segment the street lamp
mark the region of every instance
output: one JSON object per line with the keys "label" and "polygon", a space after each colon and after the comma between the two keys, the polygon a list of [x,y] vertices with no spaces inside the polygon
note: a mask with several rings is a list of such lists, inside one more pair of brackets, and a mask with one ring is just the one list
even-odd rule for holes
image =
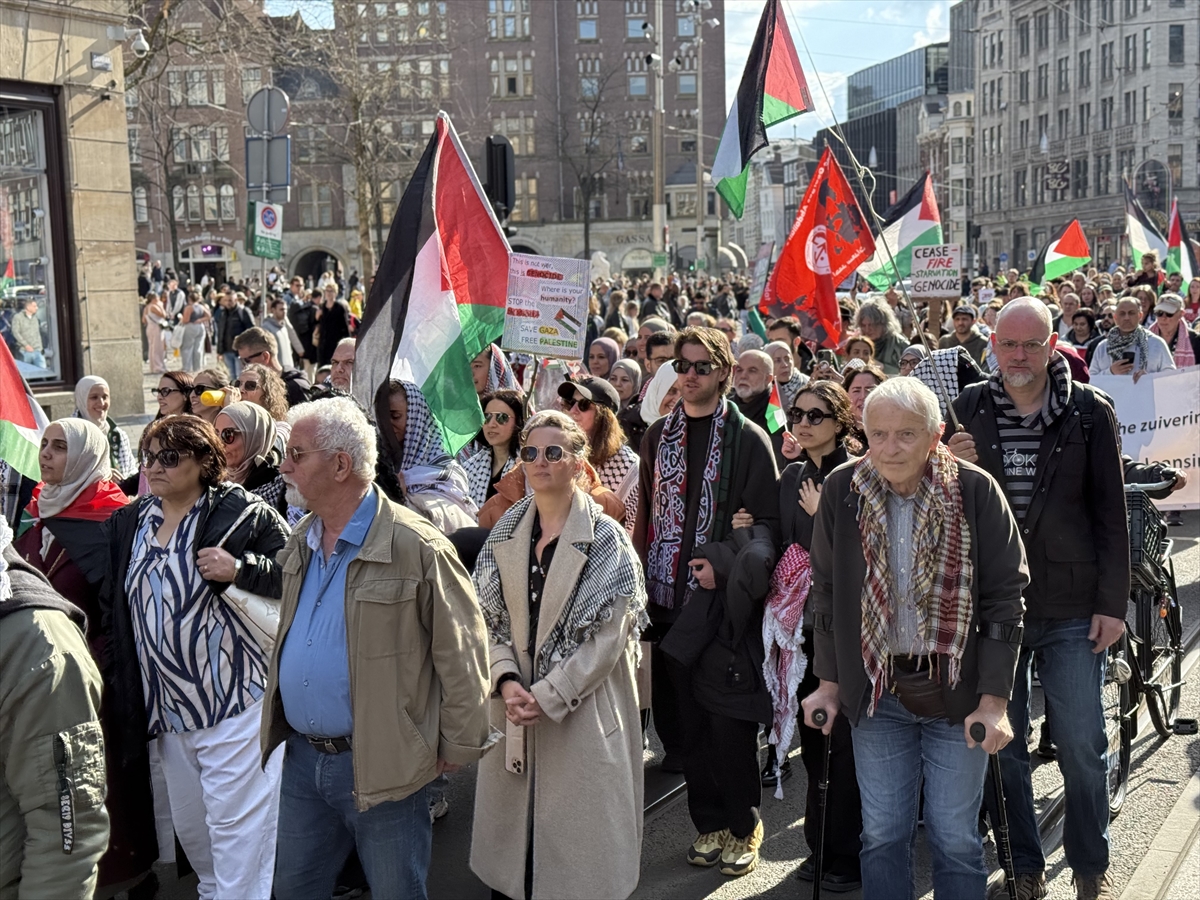
{"label": "street lamp", "polygon": [[685,0],[681,5],[681,12],[693,22],[693,37],[690,43],[696,50],[696,94],[697,100],[696,121],[696,266],[698,271],[705,257],[706,219],[706,193],[704,184],[703,77],[703,63],[704,27],[717,28],[720,24],[719,19],[712,17],[706,19],[703,14],[713,6],[711,0]]}

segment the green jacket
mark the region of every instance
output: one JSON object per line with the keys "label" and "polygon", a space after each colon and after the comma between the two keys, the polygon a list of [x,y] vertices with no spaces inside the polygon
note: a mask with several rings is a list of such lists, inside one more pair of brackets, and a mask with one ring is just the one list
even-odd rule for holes
{"label": "green jacket", "polygon": [[43,345],[39,320],[36,315],[31,317],[21,310],[12,317],[11,324],[11,331],[14,339],[19,345],[20,349],[24,350],[26,346],[31,346],[35,352],[43,351]]}
{"label": "green jacket", "polygon": [[103,737],[98,719],[102,682],[84,637],[84,615],[61,598],[44,579],[9,549],[5,550],[14,596],[0,605],[0,898],[92,898],[95,889],[98,863],[108,845],[109,821],[104,805],[106,785]]}
{"label": "green jacket", "polygon": [[[423,518],[393,502],[376,489],[376,514],[360,551],[349,564],[346,577],[345,606],[353,728],[354,800],[360,812],[382,802],[404,799],[435,778],[438,758],[457,765],[472,764],[500,737],[491,730],[487,701],[489,692],[488,635],[472,583],[451,543]],[[278,680],[279,659],[296,613],[300,590],[312,556],[306,537],[314,519],[311,514],[299,522],[277,560],[284,574],[278,641],[270,662],[261,733],[264,766],[270,753],[292,733],[285,716]]]}

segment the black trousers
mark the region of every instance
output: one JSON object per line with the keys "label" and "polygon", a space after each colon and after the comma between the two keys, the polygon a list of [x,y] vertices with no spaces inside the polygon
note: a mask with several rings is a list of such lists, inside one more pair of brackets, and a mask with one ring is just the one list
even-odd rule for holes
{"label": "black trousers", "polygon": [[683,726],[679,711],[675,685],[670,673],[671,660],[660,650],[660,642],[670,628],[670,622],[652,623],[643,632],[642,639],[651,642],[651,709],[655,730],[663,746],[665,754],[675,757],[685,756],[686,748]]}
{"label": "black trousers", "polygon": [[[831,738],[830,767],[823,865],[825,872],[842,875],[857,874],[860,870],[859,855],[861,848],[862,812],[852,744],[851,729],[845,716],[840,715],[835,718]],[[824,773],[824,735],[818,730],[806,727],[802,713],[798,725],[802,760],[808,777],[804,831],[806,843],[815,852],[820,840],[820,794],[819,785]],[[818,688],[819,680],[812,670],[812,633],[806,631],[802,647],[809,666],[798,688],[798,695],[802,700]]]}
{"label": "black trousers", "polygon": [[682,727],[685,750],[684,772],[687,785],[689,811],[697,832],[706,833],[729,829],[735,837],[746,837],[754,830],[759,819],[758,808],[761,802],[761,787],[758,758],[758,722],[741,720],[710,712],[700,705],[693,695],[690,670],[664,655],[665,666],[673,682],[678,716]]}

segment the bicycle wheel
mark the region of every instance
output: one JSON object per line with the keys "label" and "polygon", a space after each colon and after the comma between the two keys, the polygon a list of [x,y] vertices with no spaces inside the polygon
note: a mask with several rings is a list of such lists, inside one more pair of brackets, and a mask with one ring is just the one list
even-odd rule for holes
{"label": "bicycle wheel", "polygon": [[1164,738],[1171,737],[1178,712],[1182,686],[1182,662],[1183,658],[1181,609],[1176,597],[1173,569],[1168,560],[1162,594],[1157,598],[1147,594],[1148,603],[1139,603],[1139,627],[1143,641],[1143,656],[1146,662],[1142,667],[1147,707],[1156,730]]}
{"label": "bicycle wheel", "polygon": [[1108,743],[1106,762],[1109,799],[1110,819],[1115,818],[1121,810],[1126,796],[1130,764],[1132,736],[1131,716],[1133,704],[1129,681],[1132,673],[1128,658],[1129,648],[1128,637],[1124,636],[1110,648],[1102,693],[1102,700]]}

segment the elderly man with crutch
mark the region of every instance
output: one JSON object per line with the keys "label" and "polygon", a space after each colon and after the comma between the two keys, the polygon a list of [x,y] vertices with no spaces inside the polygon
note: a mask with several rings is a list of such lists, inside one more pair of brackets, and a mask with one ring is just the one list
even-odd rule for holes
{"label": "elderly man with crutch", "polygon": [[[915,379],[893,379],[879,386],[865,402],[864,425],[872,452],[861,460],[843,465],[827,477],[817,513],[813,543],[814,669],[822,684],[802,704],[811,728],[822,711],[826,733],[839,713],[851,721],[863,816],[861,863],[864,896],[874,898],[913,897],[912,848],[923,776],[927,835],[932,849],[934,898],[984,898],[987,876],[977,823],[988,757],[1013,738],[1006,714],[1021,640],[1024,590],[1030,578],[1015,521],[995,480],[977,467],[955,460],[939,441],[944,428],[936,395]],[[970,734],[976,723],[984,728],[982,743]]]}

